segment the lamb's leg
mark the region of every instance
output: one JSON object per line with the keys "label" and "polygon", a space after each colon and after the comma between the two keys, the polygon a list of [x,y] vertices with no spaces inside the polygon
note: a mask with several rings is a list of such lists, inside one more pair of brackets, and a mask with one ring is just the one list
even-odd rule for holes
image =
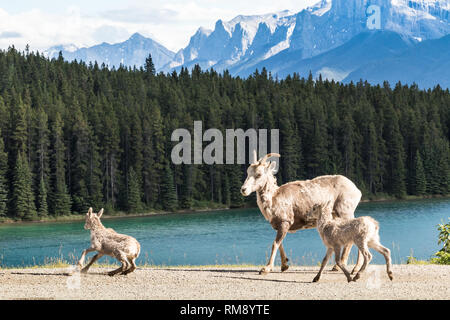
{"label": "lamb's leg", "polygon": [[386,261],[387,271],[388,276],[391,281],[393,280],[393,274],[391,270],[391,259],[390,250],[382,245],[378,242],[373,242],[369,244],[369,246],[380,253],[384,256]]}
{"label": "lamb's leg", "polygon": [[313,278],[313,282],[318,282],[320,280],[321,274],[327,263],[329,259],[333,252],[333,250],[332,248],[328,248],[325,257],[323,259],[320,269],[318,273],[314,279]]}
{"label": "lamb's leg", "polygon": [[339,247],[335,247],[334,250],[336,263],[338,266],[344,273],[347,278],[347,281],[350,282],[352,281],[350,274],[342,262],[341,252],[341,248]]}
{"label": "lamb's leg", "polygon": [[81,268],[82,268],[85,258],[86,254],[96,250],[90,247],[90,248],[84,250],[81,256],[79,261],[78,262],[78,267]]}
{"label": "lamb's leg", "polygon": [[281,267],[281,271],[283,272],[287,270],[288,270],[289,267],[288,262],[289,260],[286,255],[283,245],[283,243],[281,243],[279,248],[281,259],[281,263],[282,263]]}
{"label": "lamb's leg", "polygon": [[364,261],[362,266],[360,270],[358,272],[353,279],[353,281],[355,281],[359,279],[361,274],[362,273],[364,272],[367,266],[370,262],[372,258],[372,256],[370,252],[369,251],[367,244],[365,244],[361,246],[358,246],[361,253],[364,257]]}
{"label": "lamb's leg", "polygon": [[358,252],[357,261],[351,273],[352,274],[353,274],[357,273],[360,269],[364,259],[362,254],[361,253],[359,249],[358,248]]}
{"label": "lamb's leg", "polygon": [[[342,253],[341,260],[343,265],[347,265],[347,261],[352,247],[352,244],[350,244],[345,246],[343,251]],[[339,270],[339,266],[337,265],[335,265],[332,269],[331,271],[337,271]]]}
{"label": "lamb's leg", "polygon": [[137,267],[135,263],[135,259],[137,258],[128,258],[128,262],[129,262],[131,266],[125,271],[120,274],[125,275],[126,275],[134,271]]}
{"label": "lamb's leg", "polygon": [[81,273],[87,273],[89,269],[92,265],[94,263],[105,254],[101,253],[97,253],[90,261],[81,271]]}
{"label": "lamb's leg", "polygon": [[122,273],[126,271],[129,267],[129,263],[127,258],[125,254],[120,252],[114,256],[123,264],[118,269],[111,271],[107,274],[110,276],[113,276],[118,273]]}
{"label": "lamb's leg", "polygon": [[283,222],[277,232],[276,238],[274,242],[273,242],[271,255],[268,263],[265,267],[260,270],[259,274],[266,274],[272,271],[276,254],[277,251],[286,235],[288,230],[290,226],[288,222]]}

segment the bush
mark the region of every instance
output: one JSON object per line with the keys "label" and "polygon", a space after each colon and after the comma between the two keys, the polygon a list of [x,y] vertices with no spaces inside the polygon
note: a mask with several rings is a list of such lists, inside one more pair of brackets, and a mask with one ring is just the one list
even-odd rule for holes
{"label": "bush", "polygon": [[440,264],[450,264],[450,222],[446,224],[443,223],[438,225],[439,235],[438,245],[439,244],[443,244],[443,248],[436,253],[435,252],[435,257],[431,258],[431,262],[433,263]]}

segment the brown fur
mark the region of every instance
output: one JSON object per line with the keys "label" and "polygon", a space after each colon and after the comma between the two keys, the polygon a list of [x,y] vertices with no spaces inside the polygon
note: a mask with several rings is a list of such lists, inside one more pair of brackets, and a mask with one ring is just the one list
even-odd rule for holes
{"label": "brown fur", "polygon": [[[289,182],[279,187],[273,174],[275,163],[265,161],[272,156],[281,156],[277,154],[270,154],[257,161],[255,151],[255,160],[247,170],[248,176],[241,189],[242,195],[247,196],[253,192],[257,193],[257,203],[263,215],[277,232],[277,236],[273,244],[271,256],[267,265],[259,272],[265,274],[272,270],[277,249],[279,248],[282,262],[282,270],[288,270],[287,260],[282,243],[287,232],[293,233],[299,230],[317,227],[317,215],[311,214],[315,205],[330,202],[333,209],[333,216],[348,219],[354,218],[354,212],[361,198],[361,192],[349,179],[340,175],[333,175],[321,176],[311,180]],[[351,244],[344,249],[343,257],[346,262],[351,248]],[[355,270],[359,265],[360,258],[358,254],[358,262]]]}
{"label": "brown fur", "polygon": [[140,244],[136,239],[130,236],[117,233],[111,228],[105,228],[101,222],[100,218],[103,212],[103,208],[98,214],[93,213],[91,207],[87,214],[84,228],[91,230],[91,245],[88,249],[84,250],[78,263],[79,269],[83,266],[85,255],[90,252],[95,251],[99,252],[91,260],[80,272],[86,273],[93,263],[104,255],[107,255],[115,258],[122,263],[122,267],[108,273],[112,276],[120,272],[124,275],[133,272],[136,268],[135,261],[139,255],[140,251]]}

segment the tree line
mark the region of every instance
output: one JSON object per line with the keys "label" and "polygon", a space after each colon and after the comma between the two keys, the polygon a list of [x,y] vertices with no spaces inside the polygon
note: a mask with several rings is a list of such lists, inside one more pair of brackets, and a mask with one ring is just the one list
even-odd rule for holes
{"label": "tree line", "polygon": [[203,128],[231,129],[235,128],[280,129],[280,169],[277,175],[279,184],[298,179],[307,179],[326,174],[343,174],[352,180],[363,192],[364,196],[389,195],[401,198],[407,195],[445,195],[450,193],[450,92],[438,87],[422,91],[416,85],[388,84],[373,86],[363,81],[347,84],[294,74],[279,80],[263,69],[244,79],[232,76],[226,71],[202,70],[197,66],[190,72],[186,69],[168,74],[156,73],[150,55],[142,68],[108,68],[104,65],[80,62],[66,62],[61,55],[56,59],[49,60],[37,52],[21,52],[12,47],[0,53],[0,216],[28,220],[86,212],[89,207],[105,207],[108,212],[116,211],[139,212],[152,209],[170,211],[195,207],[205,203],[214,203],[234,207],[255,203],[255,196],[244,199],[240,194],[240,188],[246,176],[246,165],[173,165],[170,160],[172,147],[171,134],[176,128],[185,128],[193,132],[193,121],[203,121]]}

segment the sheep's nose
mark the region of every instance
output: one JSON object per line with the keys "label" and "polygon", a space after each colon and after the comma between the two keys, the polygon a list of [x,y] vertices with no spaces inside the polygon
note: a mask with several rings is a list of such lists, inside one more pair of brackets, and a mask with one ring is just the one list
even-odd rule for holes
{"label": "sheep's nose", "polygon": [[246,194],[245,190],[246,192],[246,188],[242,187],[241,188],[241,194],[245,195]]}

